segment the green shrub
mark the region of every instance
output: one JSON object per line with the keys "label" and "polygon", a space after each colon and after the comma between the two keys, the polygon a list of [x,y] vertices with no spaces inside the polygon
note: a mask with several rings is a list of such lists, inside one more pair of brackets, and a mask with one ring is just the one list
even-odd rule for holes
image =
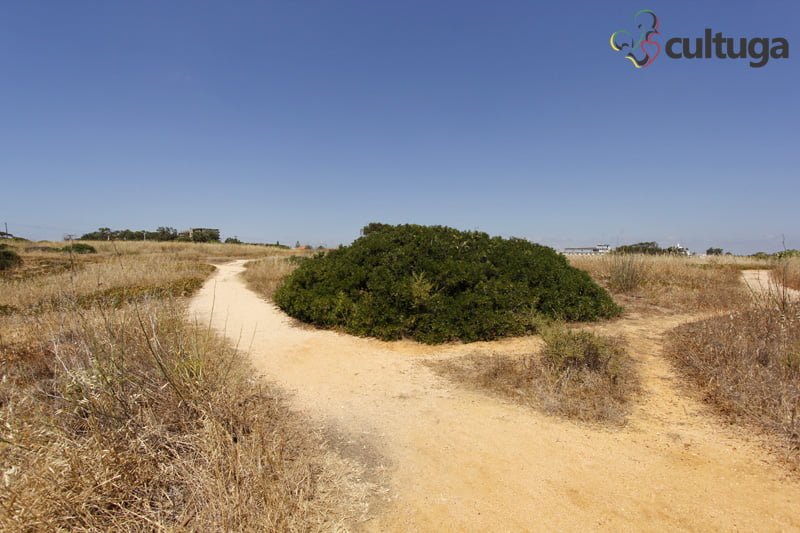
{"label": "green shrub", "polygon": [[67,252],[78,254],[92,254],[96,253],[96,249],[92,246],[84,243],[75,243],[62,248],[62,251]]}
{"label": "green shrub", "polygon": [[618,314],[621,310],[604,290],[594,283],[587,273],[570,266],[565,258],[551,249],[522,239],[505,239],[478,232],[463,232],[448,227],[408,225],[395,226],[371,224],[354,244],[303,260],[274,295],[275,302],[292,317],[323,327],[339,327],[352,334],[373,336],[388,340],[409,337],[426,343],[485,340],[526,333],[535,329],[535,318],[540,315],[571,321],[593,320]]}
{"label": "green shrub", "polygon": [[29,246],[25,248],[25,252],[50,252],[61,253],[63,249],[59,248],[50,246],[40,246]]}
{"label": "green shrub", "polygon": [[544,320],[540,327],[545,346],[539,353],[524,355],[520,357],[496,354],[474,353],[463,357],[433,360],[425,363],[438,373],[477,389],[497,393],[511,400],[532,406],[545,412],[588,422],[624,423],[634,398],[641,392],[640,379],[633,358],[628,354],[622,339],[600,335],[587,331],[567,329],[559,322],[547,324]]}
{"label": "green shrub", "polygon": [[625,349],[619,342],[612,338],[601,336],[589,331],[569,330],[562,327],[554,326],[541,332],[546,345],[542,353],[542,362],[561,373],[572,370],[585,369],[605,374],[613,381],[619,375],[623,365],[622,361],[626,355]]}
{"label": "green shrub", "polygon": [[0,245],[0,271],[8,270],[16,267],[22,264],[22,260],[16,252],[5,245]]}

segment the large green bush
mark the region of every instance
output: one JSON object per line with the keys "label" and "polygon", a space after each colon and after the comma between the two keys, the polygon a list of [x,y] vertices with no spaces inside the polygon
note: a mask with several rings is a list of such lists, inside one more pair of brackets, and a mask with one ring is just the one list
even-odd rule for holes
{"label": "large green bush", "polygon": [[408,337],[427,343],[435,343],[453,340],[474,341],[521,334],[535,329],[536,318],[543,315],[568,321],[593,320],[618,314],[620,309],[605,291],[592,281],[586,272],[571,267],[564,257],[549,248],[520,239],[505,239],[478,232],[464,232],[442,226],[390,225],[371,224],[354,244],[306,259],[286,280],[274,296],[276,303],[291,316],[322,327],[339,327],[350,333],[389,339]]}

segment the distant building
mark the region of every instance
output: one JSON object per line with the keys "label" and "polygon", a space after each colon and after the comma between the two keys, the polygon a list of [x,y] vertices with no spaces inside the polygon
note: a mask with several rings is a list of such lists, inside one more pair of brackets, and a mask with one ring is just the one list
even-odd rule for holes
{"label": "distant building", "polygon": [[668,249],[673,253],[677,255],[681,255],[690,256],[694,254],[687,248],[679,244],[675,245],[677,246],[671,247]]}
{"label": "distant building", "polygon": [[204,235],[210,233],[219,233],[219,229],[211,228],[190,228],[190,229],[180,232],[179,236],[192,238],[196,234],[202,234]]}
{"label": "distant building", "polygon": [[588,247],[569,247],[564,249],[564,254],[569,255],[602,255],[607,254],[611,252],[611,246],[608,244],[599,244],[594,246]]}
{"label": "distant building", "polygon": [[194,242],[218,242],[220,239],[220,230],[215,228],[189,228],[191,229],[178,233],[179,238],[187,239]]}

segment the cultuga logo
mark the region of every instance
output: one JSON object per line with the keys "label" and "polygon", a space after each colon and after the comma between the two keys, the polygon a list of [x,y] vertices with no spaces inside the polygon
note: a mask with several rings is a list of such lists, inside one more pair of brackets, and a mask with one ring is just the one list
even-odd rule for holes
{"label": "cultuga logo", "polygon": [[[672,59],[748,59],[750,68],[760,68],[768,64],[770,59],[789,59],[789,41],[783,37],[734,38],[724,36],[723,32],[715,32],[710,28],[706,28],[702,37],[691,38],[687,37],[672,37],[667,40],[664,47],[666,56]],[[626,58],[638,69],[649,67],[661,53],[661,46],[655,39],[660,33],[660,18],[651,10],[644,9],[634,14],[635,32],[624,29],[616,31],[610,37],[611,48],[616,52],[624,52]]]}
{"label": "cultuga logo", "polygon": [[625,58],[631,61],[635,68],[645,68],[651,65],[659,55],[661,50],[659,43],[653,40],[659,33],[660,22],[656,14],[651,10],[644,9],[634,14],[634,20],[637,30],[637,37],[627,30],[623,29],[616,31],[611,35],[610,44],[613,50],[620,52],[626,52]]}

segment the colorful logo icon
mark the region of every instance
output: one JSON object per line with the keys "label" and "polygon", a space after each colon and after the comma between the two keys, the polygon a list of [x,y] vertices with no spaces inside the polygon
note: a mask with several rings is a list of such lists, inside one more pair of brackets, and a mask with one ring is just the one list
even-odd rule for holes
{"label": "colorful logo icon", "polygon": [[625,52],[625,58],[631,61],[635,68],[639,69],[648,67],[654,62],[661,52],[661,45],[654,40],[655,36],[660,34],[660,20],[652,10],[646,9],[637,12],[634,16],[634,22],[637,29],[638,38],[634,38],[634,34],[624,29],[616,31],[610,36],[610,44],[612,49],[617,52]]}

